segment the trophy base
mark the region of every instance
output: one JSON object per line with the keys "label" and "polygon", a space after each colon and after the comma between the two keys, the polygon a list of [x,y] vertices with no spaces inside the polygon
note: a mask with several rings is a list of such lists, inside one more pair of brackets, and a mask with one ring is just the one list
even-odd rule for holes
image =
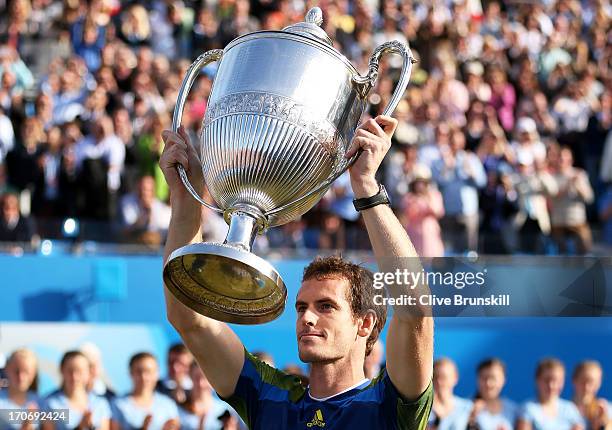
{"label": "trophy base", "polygon": [[202,315],[224,322],[240,324],[260,324],[274,320],[283,312],[288,294],[283,280],[271,264],[256,255],[241,248],[229,244],[209,243],[198,243],[179,248],[171,254],[164,268],[163,276],[167,288],[182,303]]}

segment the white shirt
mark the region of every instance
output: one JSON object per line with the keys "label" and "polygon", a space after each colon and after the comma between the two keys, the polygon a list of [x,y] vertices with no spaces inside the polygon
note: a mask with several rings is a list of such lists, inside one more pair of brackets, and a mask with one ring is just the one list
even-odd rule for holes
{"label": "white shirt", "polygon": [[553,115],[559,120],[559,124],[564,132],[570,132],[574,131],[581,132],[586,130],[591,112],[590,107],[586,101],[582,100],[575,100],[565,97],[561,97],[555,104],[553,110]]}
{"label": "white shirt", "polygon": [[12,124],[9,118],[3,114],[0,113],[0,164],[2,164],[4,158],[9,151],[13,149],[15,140],[14,131]]}
{"label": "white shirt", "polygon": [[516,158],[519,159],[526,155],[531,158],[535,161],[544,161],[546,157],[546,148],[544,144],[539,140],[528,144],[522,144],[517,141],[513,141],[511,144],[511,148]]}
{"label": "white shirt", "polygon": [[[147,227],[148,231],[157,232],[165,232],[168,228],[171,215],[171,211],[170,207],[155,198],[152,205],[149,223]],[[141,207],[138,199],[135,194],[128,194],[122,198],[120,207],[123,223],[128,226],[133,225],[138,219],[141,214]]]}

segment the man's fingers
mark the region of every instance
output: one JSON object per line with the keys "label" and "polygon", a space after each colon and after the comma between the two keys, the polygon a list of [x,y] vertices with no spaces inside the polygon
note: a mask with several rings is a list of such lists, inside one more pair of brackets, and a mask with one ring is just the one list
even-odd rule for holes
{"label": "man's fingers", "polygon": [[180,164],[187,170],[189,166],[189,158],[184,148],[178,143],[172,146],[168,145],[165,149],[160,160],[160,165],[163,167],[174,167],[178,164]]}
{"label": "man's fingers", "polygon": [[175,144],[180,142],[184,142],[184,141],[183,137],[179,134],[170,130],[164,130],[161,135],[166,145],[170,145]]}
{"label": "man's fingers", "polygon": [[377,143],[381,141],[381,137],[386,135],[384,133],[379,127],[379,133],[382,133],[382,136],[380,136],[365,128],[365,123],[357,129],[353,138],[351,145],[345,155],[346,158],[350,158],[356,154],[359,149],[365,150],[376,151]]}
{"label": "man's fingers", "polygon": [[385,132],[377,122],[375,119],[370,119],[364,123],[363,126],[364,129],[379,137],[386,137],[386,133]]}
{"label": "man's fingers", "polygon": [[355,136],[352,141],[348,151],[346,152],[345,157],[346,159],[353,157],[360,150],[364,149],[363,146],[366,145],[367,139],[363,137],[359,136]]}
{"label": "man's fingers", "polygon": [[189,169],[189,162],[188,157],[182,154],[177,157],[177,161],[187,172]]}
{"label": "man's fingers", "polygon": [[199,156],[197,151],[195,147],[191,142],[190,136],[189,135],[187,131],[184,127],[185,126],[181,126],[178,131],[179,136],[182,138],[186,145],[186,149],[190,156],[194,156],[195,157],[199,160]]}
{"label": "man's fingers", "polygon": [[353,138],[351,146],[345,155],[346,158],[350,158],[356,154],[360,150],[374,152],[376,148],[375,142],[368,138],[361,136],[357,136]]}
{"label": "man's fingers", "polygon": [[162,136],[164,139],[165,144],[164,148],[164,152],[170,151],[175,149],[173,148],[178,148],[186,153],[187,153],[188,149],[188,145],[182,137],[176,133],[172,132],[167,133],[165,136],[162,132]]}
{"label": "man's fingers", "polygon": [[355,136],[356,137],[362,137],[370,139],[376,139],[378,136],[370,131],[366,129],[362,128],[360,128],[356,131]]}
{"label": "man's fingers", "polygon": [[359,144],[360,143],[356,142],[356,138],[354,138],[351,143],[350,147],[349,148],[345,154],[345,158],[349,159],[355,155],[359,149]]}
{"label": "man's fingers", "polygon": [[392,124],[396,124],[398,121],[394,118],[390,116],[384,115],[378,115],[375,119],[376,122],[380,125],[384,127],[384,126]]}
{"label": "man's fingers", "polygon": [[193,147],[190,143],[190,138],[184,126],[180,126],[178,132],[187,146],[193,148]]}
{"label": "man's fingers", "polygon": [[164,130],[161,134],[162,138],[166,145],[174,145],[172,144],[186,145],[189,141],[189,137],[185,129],[182,127],[176,132],[169,130]]}
{"label": "man's fingers", "polygon": [[360,149],[364,151],[375,152],[377,148],[376,142],[371,139],[363,137],[358,137],[355,139]]}
{"label": "man's fingers", "polygon": [[391,137],[396,129],[398,124],[397,119],[384,115],[380,115],[375,118],[375,122],[379,125],[387,136]]}
{"label": "man's fingers", "polygon": [[186,170],[188,170],[189,166],[189,160],[187,154],[184,152],[178,152],[175,154],[174,161],[176,161],[172,164],[179,164]]}

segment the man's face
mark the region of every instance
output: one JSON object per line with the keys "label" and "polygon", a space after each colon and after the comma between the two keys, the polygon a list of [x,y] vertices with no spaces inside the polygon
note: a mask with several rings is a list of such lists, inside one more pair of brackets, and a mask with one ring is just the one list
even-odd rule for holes
{"label": "man's face", "polygon": [[190,370],[189,375],[193,383],[194,388],[197,387],[199,388],[201,392],[207,392],[212,390],[212,387],[209,381],[204,374],[200,367],[196,365],[192,365]]}
{"label": "man's face", "polygon": [[5,220],[11,220],[19,216],[19,205],[16,196],[12,195],[7,195],[4,199],[2,203],[2,214]]}
{"label": "man's face", "polygon": [[357,336],[359,319],[355,319],[347,299],[347,291],[351,287],[347,279],[335,278],[320,279],[311,279],[303,282],[296,299],[296,309],[297,313],[296,332],[300,359],[304,362],[309,363],[325,361],[333,361],[347,356],[358,348]]}
{"label": "man's face", "polygon": [[454,132],[451,137],[451,145],[453,150],[456,151],[460,151],[464,149],[465,147],[465,135],[461,132]]}
{"label": "man's face", "polygon": [[452,393],[453,390],[458,381],[457,371],[454,365],[448,362],[444,361],[436,365],[434,369],[434,374],[433,378],[434,390],[440,392],[448,392]]}
{"label": "man's face", "polygon": [[135,391],[143,390],[152,392],[155,388],[159,376],[158,367],[156,361],[149,357],[145,357],[133,364],[130,370],[130,373]]}
{"label": "man's face", "polygon": [[142,206],[147,209],[151,209],[154,201],[155,195],[155,183],[153,177],[145,177],[140,181],[138,191],[139,195]]}
{"label": "man's face", "polygon": [[192,363],[193,357],[188,353],[179,353],[173,352],[169,354],[168,360],[168,364],[170,375],[172,379],[178,382],[182,381],[187,375],[188,377],[190,367]]}
{"label": "man's face", "polygon": [[560,164],[562,168],[569,168],[573,166],[573,156],[571,150],[567,149],[563,149],[561,152],[560,157]]}

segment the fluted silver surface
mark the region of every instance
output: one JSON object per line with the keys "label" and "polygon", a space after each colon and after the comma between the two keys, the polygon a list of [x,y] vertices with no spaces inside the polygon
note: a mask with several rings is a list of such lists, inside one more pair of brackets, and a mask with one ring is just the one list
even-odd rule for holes
{"label": "fluted silver surface", "polygon": [[[343,168],[346,162],[341,156],[345,146],[342,142],[336,154],[325,147],[324,143],[305,126],[267,114],[236,112],[224,115],[208,122],[202,133],[202,159],[206,161],[203,168],[206,184],[213,184],[210,190],[214,199],[222,209],[231,208],[237,204],[247,204],[258,208],[265,213],[296,200],[321,184],[337,170]],[[270,218],[267,225],[272,226],[285,223],[307,211],[317,201],[310,200]]]}

